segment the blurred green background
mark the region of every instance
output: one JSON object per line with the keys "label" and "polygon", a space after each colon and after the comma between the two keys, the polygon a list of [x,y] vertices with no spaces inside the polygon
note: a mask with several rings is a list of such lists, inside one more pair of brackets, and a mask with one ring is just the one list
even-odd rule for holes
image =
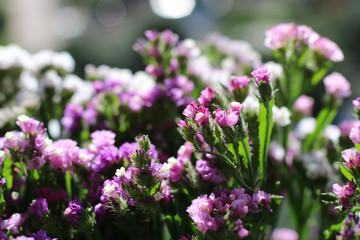
{"label": "blurred green background", "polygon": [[231,38],[249,41],[263,56],[263,62],[271,60],[269,52],[263,45],[264,35],[265,30],[278,23],[289,22],[311,26],[314,30],[336,42],[344,52],[345,62],[335,64],[334,70],[341,72],[353,85],[353,96],[346,101],[345,115],[351,115],[351,100],[360,95],[360,91],[357,84],[360,70],[360,0],[202,0],[7,0],[2,0],[0,4],[0,41],[3,46],[15,42],[32,53],[46,48],[69,51],[77,62],[76,71],[81,77],[85,65],[89,63],[97,65],[106,64],[114,67],[129,68],[134,71],[144,69],[140,56],[132,50],[132,45],[137,38],[141,37],[146,29],[170,29],[179,34],[181,39],[188,37],[198,39],[203,39],[207,32],[217,31]]}

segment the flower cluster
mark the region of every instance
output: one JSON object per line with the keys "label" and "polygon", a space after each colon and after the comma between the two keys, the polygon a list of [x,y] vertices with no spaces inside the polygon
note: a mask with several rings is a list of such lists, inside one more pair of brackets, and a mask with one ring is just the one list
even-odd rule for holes
{"label": "flower cluster", "polygon": [[[216,194],[212,193],[208,198],[207,195],[199,196],[197,199],[193,200],[192,204],[187,208],[187,211],[201,232],[205,233],[208,231],[217,231],[224,226],[228,227],[227,231],[231,231],[239,237],[242,238],[249,236],[249,232],[243,225],[241,219],[242,218],[249,214],[254,214],[260,212],[260,208],[264,208],[271,212],[272,211],[269,204],[271,199],[270,195],[260,191],[251,195],[251,194],[246,193],[244,189],[235,188],[231,192],[227,190],[219,190]],[[231,225],[235,222],[235,226]],[[232,230],[230,226],[234,226]]]}

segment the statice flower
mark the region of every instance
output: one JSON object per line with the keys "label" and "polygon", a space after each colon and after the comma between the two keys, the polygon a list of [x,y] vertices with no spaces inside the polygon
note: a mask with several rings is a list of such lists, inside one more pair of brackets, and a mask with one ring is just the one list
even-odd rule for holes
{"label": "statice flower", "polygon": [[5,140],[4,147],[10,149],[21,151],[26,147],[27,147],[30,142],[30,141],[23,132],[15,131],[11,131],[13,132],[7,132],[5,135]]}
{"label": "statice flower", "polygon": [[194,118],[195,122],[199,124],[204,126],[205,125],[207,124],[209,120],[208,119],[210,115],[209,113],[209,109],[205,107],[201,106],[200,105],[199,110],[196,114]]}
{"label": "statice flower", "polygon": [[47,235],[47,231],[43,230],[39,230],[38,232],[30,234],[29,237],[33,237],[34,239],[35,240],[57,240],[57,237],[56,239],[52,239],[48,236]]}
{"label": "statice flower", "polygon": [[293,230],[288,228],[276,228],[273,232],[271,238],[271,240],[298,240],[299,238],[299,237],[296,231]]}
{"label": "statice flower", "polygon": [[198,102],[205,107],[208,107],[213,98],[215,97],[215,93],[214,92],[211,88],[207,87],[206,89],[201,91],[201,94],[199,98],[198,97]]}
{"label": "statice flower", "polygon": [[250,81],[250,78],[246,76],[232,76],[230,80],[230,85],[229,83],[228,89],[231,91],[233,91],[240,88],[247,88]]}
{"label": "statice flower", "polygon": [[271,199],[270,195],[260,191],[252,195],[246,193],[244,189],[236,188],[230,192],[226,189],[221,189],[215,194],[211,193],[209,197],[205,195],[200,196],[192,202],[192,204],[187,209],[187,211],[194,222],[201,232],[205,233],[208,231],[217,231],[229,221],[233,221],[235,224],[235,229],[228,229],[238,236],[247,237],[247,230],[242,227],[243,222],[239,222],[240,218],[244,217],[249,214],[255,213],[259,211],[259,207],[262,206],[270,210],[269,203]]}
{"label": "statice flower", "polygon": [[349,168],[349,169],[353,168],[357,168],[360,167],[360,158],[358,152],[355,152],[355,156],[352,149],[347,149],[341,152],[342,156],[345,161],[343,164],[345,166]]}
{"label": "statice flower", "polygon": [[358,99],[352,101],[353,106],[357,109],[360,110],[360,98],[356,98]]}
{"label": "statice flower", "polygon": [[81,122],[81,118],[83,113],[83,109],[81,105],[72,103],[68,103],[70,104],[67,104],[65,109],[64,111],[64,115],[61,119],[61,123],[67,131],[70,131],[75,129],[79,127]]}
{"label": "statice flower", "polygon": [[2,230],[7,229],[12,235],[17,234],[19,234],[20,229],[24,223],[25,221],[25,214],[15,213],[11,215],[9,219],[4,219],[6,220],[1,219],[0,222],[0,227]]}
{"label": "statice flower", "polygon": [[85,207],[83,203],[78,199],[80,198],[75,198],[74,200],[70,201],[68,206],[65,210],[64,212],[64,216],[76,227],[78,226],[80,218],[84,211]]}
{"label": "statice flower", "polygon": [[196,169],[201,176],[205,181],[208,181],[216,185],[217,185],[226,180],[226,178],[222,176],[222,175],[218,169],[210,164],[210,162],[205,160],[204,160],[201,159],[196,161]]}
{"label": "statice flower", "polygon": [[39,198],[35,200],[30,204],[29,208],[29,212],[33,215],[35,216],[41,221],[45,215],[49,212],[47,200],[44,198]]}
{"label": "statice flower", "polygon": [[339,128],[341,132],[341,137],[348,137],[350,135],[351,131],[352,128],[355,127],[360,126],[360,121],[356,120],[347,120],[340,122],[339,127]]}
{"label": "statice flower", "polygon": [[75,62],[71,55],[69,53],[65,52],[54,52],[50,50],[43,50],[33,55],[33,61],[34,65],[33,67],[33,71],[38,73],[45,68],[49,66],[51,66],[57,69],[60,69],[67,72],[71,72],[74,70],[75,66]]}
{"label": "statice flower", "polygon": [[349,137],[354,144],[356,144],[360,143],[360,125],[356,125],[358,126],[355,126],[351,129]]}
{"label": "statice flower", "polygon": [[69,139],[63,139],[54,142],[49,146],[46,149],[45,159],[49,160],[52,168],[59,169],[60,169],[64,172],[70,169],[72,165],[72,162],[78,162],[79,160],[79,147],[77,147],[77,142],[73,141]]}
{"label": "statice flower", "polygon": [[279,108],[275,105],[273,107],[273,119],[276,124],[281,127],[283,127],[288,125],[291,123],[290,116],[291,118],[291,113],[288,108],[287,108],[283,106]]}
{"label": "statice flower", "polygon": [[21,115],[18,117],[18,121],[16,121],[16,123],[21,129],[25,134],[33,135],[36,134],[43,134],[46,130],[47,129],[43,129],[43,123],[41,123],[38,121],[25,115]]}
{"label": "statice flower", "polygon": [[335,43],[329,39],[324,37],[319,37],[318,39],[308,46],[312,49],[323,55],[326,58],[334,62],[340,62],[344,60],[344,56],[343,53],[336,43]]}
{"label": "statice flower", "polygon": [[275,26],[265,32],[265,37],[266,35],[264,45],[269,48],[275,50],[279,49],[286,46],[289,42],[291,40],[295,38],[296,34],[296,27],[294,24],[290,23],[284,23]]}
{"label": "statice flower", "polygon": [[353,195],[356,189],[356,184],[355,184],[352,182],[347,182],[347,184],[343,187],[342,187],[338,184],[333,184],[333,192],[339,197],[339,201],[341,205],[345,208],[351,208],[351,203],[349,197]]}
{"label": "statice flower", "polygon": [[260,67],[251,72],[251,74],[255,79],[258,84],[262,81],[266,83],[269,83],[269,79],[271,74],[270,73],[266,67]]}
{"label": "statice flower", "polygon": [[293,106],[295,110],[296,111],[305,115],[309,115],[311,114],[314,103],[314,99],[305,95],[302,95],[296,99]]}
{"label": "statice flower", "polygon": [[330,94],[336,98],[345,98],[350,96],[351,94],[351,86],[349,82],[339,73],[332,73],[324,78],[324,83],[326,91],[326,92]]}

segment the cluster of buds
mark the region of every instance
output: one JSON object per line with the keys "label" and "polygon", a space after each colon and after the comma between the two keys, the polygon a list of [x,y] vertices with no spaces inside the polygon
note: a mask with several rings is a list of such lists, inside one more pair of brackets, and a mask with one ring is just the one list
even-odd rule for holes
{"label": "cluster of buds", "polygon": [[111,209],[121,215],[127,212],[129,206],[134,206],[138,209],[147,213],[152,213],[158,209],[160,201],[168,202],[171,198],[170,187],[167,186],[165,178],[169,178],[170,172],[168,165],[159,163],[157,161],[153,156],[153,152],[151,148],[151,143],[148,137],[144,135],[141,135],[136,138],[137,147],[129,157],[130,166],[126,169],[123,167],[117,170],[113,180],[105,180],[102,192],[101,201],[105,203],[105,208]]}

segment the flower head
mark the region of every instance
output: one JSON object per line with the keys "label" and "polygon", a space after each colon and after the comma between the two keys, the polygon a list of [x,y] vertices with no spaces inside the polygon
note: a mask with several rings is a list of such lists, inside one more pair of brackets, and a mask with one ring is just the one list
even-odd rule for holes
{"label": "flower head", "polygon": [[251,75],[254,77],[258,84],[260,84],[261,81],[268,83],[269,83],[270,73],[266,67],[262,67],[258,68],[251,72]]}
{"label": "flower head", "polygon": [[337,98],[342,98],[349,97],[351,94],[351,87],[349,82],[339,73],[332,73],[324,78],[324,83],[327,94],[328,93],[332,95]]}

